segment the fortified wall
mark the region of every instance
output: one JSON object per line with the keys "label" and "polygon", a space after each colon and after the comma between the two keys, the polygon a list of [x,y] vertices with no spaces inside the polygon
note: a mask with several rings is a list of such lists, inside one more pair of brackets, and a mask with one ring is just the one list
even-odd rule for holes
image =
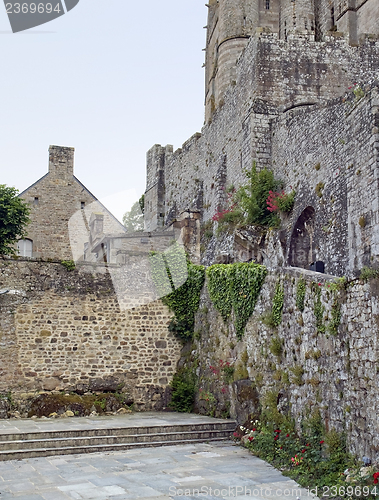
{"label": "fortified wall", "polygon": [[[378,87],[376,81],[379,69],[379,43],[374,35],[362,37],[358,46],[352,46],[344,33],[330,31],[319,41],[294,33],[284,38],[263,28],[249,38],[234,67],[234,76],[200,133],[195,134],[174,153],[172,147],[156,145],[149,151],[147,158],[147,178],[145,219],[147,229],[152,231],[169,225],[185,211],[200,213],[203,224],[219,210],[226,208],[226,189],[231,186],[237,187],[246,182],[246,172],[256,163],[258,170],[266,167],[274,172],[276,177],[284,181],[286,192],[296,189],[295,207],[289,219],[283,220],[274,254],[267,249],[264,264],[274,269],[279,251],[283,264],[308,268],[310,263],[319,260],[324,262],[328,273],[340,276],[347,274],[353,276],[365,265],[373,265],[378,259],[378,238],[375,227],[378,217],[377,169],[378,165]],[[211,242],[203,255],[204,264],[214,263],[225,252],[230,260],[234,258],[232,249],[217,250],[217,242]],[[364,208],[360,198],[362,193],[367,193]],[[303,234],[302,242],[296,240],[299,233]],[[298,231],[307,225],[308,231]]]}
{"label": "fortified wall", "polygon": [[[209,297],[207,281],[203,290],[195,327],[195,338],[192,345],[184,351],[179,366],[195,371],[198,384],[196,395],[196,411],[219,416],[229,414],[241,424],[258,417],[262,409],[286,415],[289,411],[298,425],[319,411],[327,430],[333,429],[347,434],[348,449],[359,457],[367,456],[374,460],[379,459],[378,416],[378,376],[377,361],[379,354],[379,333],[378,329],[379,299],[378,280],[364,281],[354,280],[334,289],[334,277],[292,268],[285,268],[267,275],[253,314],[248,322],[242,339],[237,338],[234,313],[225,323]],[[283,311],[277,326],[270,325],[267,319],[272,308],[278,283],[284,289]],[[230,365],[231,377],[221,368],[227,361]]]}

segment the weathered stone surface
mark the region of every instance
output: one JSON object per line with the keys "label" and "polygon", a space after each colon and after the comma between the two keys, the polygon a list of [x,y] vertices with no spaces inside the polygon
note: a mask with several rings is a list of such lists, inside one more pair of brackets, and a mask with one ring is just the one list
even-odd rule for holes
{"label": "weathered stone surface", "polygon": [[[69,273],[61,264],[21,260],[0,260],[0,287],[14,289],[17,293],[0,296],[0,393],[32,392],[38,390],[75,392],[81,395],[91,392],[120,392],[128,405],[138,401],[139,409],[152,409],[158,404],[150,400],[150,394],[160,390],[164,393],[173,376],[180,353],[181,345],[169,331],[167,327],[172,315],[162,303],[155,302],[125,310],[121,309],[109,275],[103,273],[103,266],[91,267],[91,274],[86,264]],[[54,407],[45,416],[54,411]]]}
{"label": "weathered stone surface", "polygon": [[10,405],[7,399],[0,399],[0,418],[2,418],[3,419],[8,417],[9,415]]}
{"label": "weathered stone surface", "polygon": [[[369,291],[376,288],[373,283],[352,280],[345,289],[333,291],[333,277],[293,268],[268,274],[264,284],[253,315],[248,322],[242,340],[237,340],[233,318],[225,324],[210,300],[206,286],[203,291],[195,328],[199,333],[191,346],[186,349],[178,365],[182,368],[196,366],[196,377],[199,383],[195,406],[199,412],[221,416],[229,407],[230,415],[240,423],[255,419],[260,407],[269,413],[277,410],[283,415],[290,413],[297,424],[315,411],[319,411],[327,428],[346,432],[349,449],[360,457],[367,456],[373,461],[379,459],[378,414],[376,410],[379,403],[377,390],[378,382],[377,361],[379,357],[379,325],[378,321],[379,305],[378,297]],[[284,287],[284,304],[281,322],[277,328],[269,327],[265,319],[271,310],[275,289],[279,279]],[[299,278],[306,279],[304,310],[300,311],[296,303]],[[234,370],[231,380],[227,380],[221,366],[227,361]],[[341,305],[341,320],[336,320],[336,306]],[[281,343],[281,350],[273,348],[273,339]]]}

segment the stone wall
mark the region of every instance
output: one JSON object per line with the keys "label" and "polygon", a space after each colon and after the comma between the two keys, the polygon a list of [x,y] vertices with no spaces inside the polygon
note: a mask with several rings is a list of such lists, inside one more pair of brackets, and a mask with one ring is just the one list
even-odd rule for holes
{"label": "stone wall", "polygon": [[[282,178],[287,186],[292,186],[297,192],[296,204],[287,228],[286,250],[289,263],[302,267],[301,262],[296,261],[296,246],[291,246],[296,236],[296,225],[307,207],[313,207],[315,215],[312,223],[313,253],[310,262],[320,260],[326,262],[326,272],[341,276],[371,265],[377,262],[379,256],[377,226],[379,220],[378,163],[378,87],[355,90],[348,99],[338,100],[320,109],[308,108],[292,110],[282,114],[273,123],[274,134],[272,146],[272,152],[275,163],[272,167],[278,177]],[[307,231],[303,231],[301,238],[308,237]]]}
{"label": "stone wall", "polygon": [[[378,382],[377,360],[379,355],[379,333],[378,329],[379,297],[378,281],[367,282],[351,281],[345,290],[332,291],[332,277],[298,269],[288,268],[267,276],[253,315],[248,323],[242,341],[236,338],[233,318],[225,324],[209,299],[205,286],[195,326],[196,334],[193,346],[186,350],[179,366],[191,366],[196,368],[196,378],[199,383],[196,401],[198,411],[205,413],[225,414],[229,409],[232,417],[243,423],[252,415],[257,415],[260,403],[264,408],[269,400],[276,401],[277,407],[282,413],[290,412],[298,424],[316,410],[320,411],[327,429],[347,432],[349,449],[360,457],[364,455],[377,459],[379,455],[378,416],[376,409],[378,402],[377,386]],[[281,323],[276,329],[266,325],[264,318],[271,309],[276,285],[279,279],[284,287],[284,305]],[[304,312],[300,311],[296,304],[298,282],[301,277],[306,281]],[[219,367],[220,360],[230,363],[234,370],[233,378],[228,383]],[[341,320],[334,323],[336,304],[341,305]],[[316,308],[318,293],[320,293],[320,318],[316,319]],[[280,342],[281,352],[273,350],[273,338]]]}
{"label": "stone wall", "polygon": [[63,265],[25,260],[0,260],[0,289],[9,289],[10,293],[0,296],[0,392],[73,391],[85,392],[92,388],[104,389],[110,384],[113,388],[131,395],[137,409],[161,409],[167,402],[169,384],[175,371],[180,352],[180,345],[167,329],[171,314],[161,302],[151,302],[140,306],[121,308],[110,275],[105,267],[85,264],[70,272]]}
{"label": "stone wall", "polygon": [[[202,222],[210,220],[219,208],[225,208],[225,189],[231,185],[237,187],[246,181],[244,169],[250,169],[255,160],[259,169],[265,167],[275,170],[277,176],[287,181],[286,189],[297,186],[298,196],[295,207],[295,219],[287,221],[284,253],[289,264],[290,240],[298,218],[306,207],[305,197],[317,212],[315,251],[329,266],[327,272],[339,275],[355,271],[377,255],[374,223],[376,210],[375,177],[377,160],[376,143],[376,88],[374,84],[359,83],[374,81],[378,66],[378,41],[368,41],[360,47],[350,47],[343,38],[330,38],[325,42],[313,42],[294,38],[286,42],[272,35],[262,34],[252,38],[237,64],[237,81],[226,93],[224,105],[215,112],[210,123],[203,127],[202,134],[195,134],[178,150],[165,156],[160,168],[165,187],[159,191],[147,190],[146,220],[152,220],[157,215],[157,199],[165,209],[165,224],[169,223],[184,210],[202,210]],[[368,220],[365,232],[366,249],[362,250],[361,240],[353,235],[361,216]],[[364,215],[359,196],[368,187],[372,204]],[[334,217],[338,218],[339,229],[334,228],[338,248],[330,246],[329,225],[333,226]],[[325,186],[323,205],[315,194],[317,184]],[[360,84],[366,95],[363,99],[358,98],[356,83]],[[333,209],[326,196],[335,200]],[[148,179],[152,176],[148,163]],[[321,170],[314,170],[320,161]],[[311,201],[310,190],[315,195]],[[322,168],[322,162],[329,167]]]}

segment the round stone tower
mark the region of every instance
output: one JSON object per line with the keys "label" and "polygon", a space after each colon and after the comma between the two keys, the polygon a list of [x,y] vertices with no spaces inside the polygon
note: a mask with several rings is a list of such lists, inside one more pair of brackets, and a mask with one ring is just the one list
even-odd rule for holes
{"label": "round stone tower", "polygon": [[280,21],[280,38],[287,40],[289,36],[301,36],[313,40],[315,39],[315,9],[314,0],[281,0]]}
{"label": "round stone tower", "polygon": [[206,94],[205,103],[206,109],[205,114],[206,122],[210,119],[213,112],[221,102],[225,91],[235,78],[236,61],[246,46],[249,39],[259,25],[259,0],[210,0],[208,7],[207,41],[206,52]]}

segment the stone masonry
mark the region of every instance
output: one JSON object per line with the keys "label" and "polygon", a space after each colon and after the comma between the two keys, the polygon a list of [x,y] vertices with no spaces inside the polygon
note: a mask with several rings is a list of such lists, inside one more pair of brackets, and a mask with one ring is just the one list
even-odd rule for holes
{"label": "stone masonry", "polygon": [[[146,204],[146,217],[150,231],[168,224],[186,210],[200,212],[202,223],[209,221],[218,209],[226,208],[225,189],[230,186],[238,187],[246,181],[246,172],[255,161],[258,169],[266,167],[274,171],[276,177],[284,181],[286,191],[296,190],[295,208],[290,219],[283,221],[281,240],[284,259],[282,264],[306,268],[316,259],[325,262],[327,273],[338,275],[356,275],[364,265],[374,265],[379,259],[377,225],[378,217],[378,98],[379,44],[374,35],[363,38],[358,46],[351,46],[343,33],[332,31],[323,34],[321,41],[294,34],[284,39],[263,29],[249,39],[234,68],[234,79],[223,95],[222,102],[212,113],[201,134],[197,133],[175,152],[169,147],[154,146],[148,154]],[[294,249],[308,246],[305,242],[294,241],[306,217],[311,217],[312,239],[306,232],[304,237],[312,240],[312,248],[305,248],[306,257],[294,257]],[[267,254],[265,264],[270,267],[276,256]],[[208,254],[205,264],[216,262],[217,256]],[[159,174],[159,188],[150,181]],[[365,206],[360,201],[364,192]],[[159,204],[159,225],[156,219]]]}
{"label": "stone masonry", "polygon": [[109,380],[122,391],[131,395],[137,409],[161,409],[167,399],[167,390],[175,370],[180,353],[180,344],[167,329],[171,314],[161,302],[151,302],[145,305],[121,309],[110,276],[105,267],[85,264],[71,272],[60,264],[18,260],[1,260],[0,265],[0,288],[8,288],[10,293],[0,296],[0,392],[31,393],[38,391],[85,391],[93,387],[106,385]]}
{"label": "stone masonry", "polygon": [[28,233],[27,237],[32,243],[32,253],[31,257],[56,260],[83,260],[84,246],[89,240],[89,224],[92,213],[101,213],[104,219],[103,224],[105,232],[123,233],[126,229],[115,218],[85,187],[74,175],[74,148],[69,147],[49,146],[49,169],[48,173],[19,195],[31,206],[31,222],[27,229]]}
{"label": "stone masonry", "polygon": [[[278,410],[284,413],[290,411],[298,425],[316,410],[320,411],[326,428],[346,432],[350,451],[360,457],[365,455],[374,460],[379,458],[378,417],[378,374],[379,338],[378,321],[379,305],[377,280],[365,282],[354,280],[339,291],[332,291],[333,277],[294,268],[286,268],[268,274],[264,284],[254,312],[247,325],[242,340],[236,338],[233,316],[226,324],[211,302],[205,285],[195,326],[197,334],[191,349],[191,355],[185,352],[179,366],[195,366],[199,387],[197,398],[197,408],[202,414],[212,411],[219,416],[230,406],[231,416],[243,424],[250,417],[258,414],[259,404],[265,407],[269,397],[276,402]],[[272,306],[272,301],[278,281],[284,286],[284,303],[282,319],[277,328],[268,326],[264,319]],[[232,380],[227,381],[210,367],[218,367],[220,360],[230,363],[234,370]],[[300,278],[305,281],[306,291],[303,312],[296,306],[297,288]],[[340,305],[341,319],[335,323],[335,331],[330,330],[336,304]],[[212,409],[202,398],[202,392],[213,395],[214,401]],[[321,317],[317,320],[315,311],[319,292]],[[272,349],[273,339],[282,346],[280,351]]]}

